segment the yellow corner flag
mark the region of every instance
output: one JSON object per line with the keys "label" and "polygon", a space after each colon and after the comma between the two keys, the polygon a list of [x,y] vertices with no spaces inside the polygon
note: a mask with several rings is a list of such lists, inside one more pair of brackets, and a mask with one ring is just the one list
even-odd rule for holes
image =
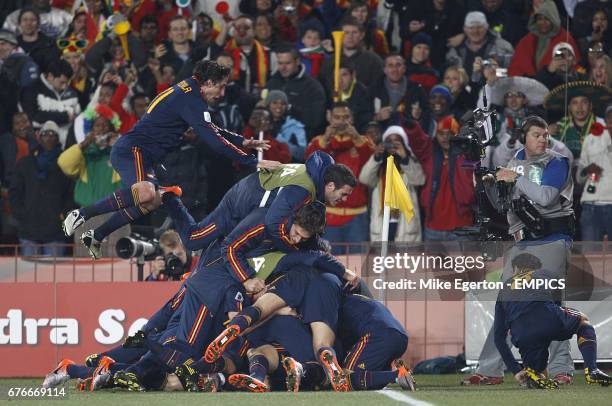
{"label": "yellow corner flag", "polygon": [[414,214],[414,207],[409,193],[400,174],[394,164],[394,160],[393,156],[389,156],[387,159],[384,202],[385,206],[401,210],[405,217],[406,222],[410,222]]}

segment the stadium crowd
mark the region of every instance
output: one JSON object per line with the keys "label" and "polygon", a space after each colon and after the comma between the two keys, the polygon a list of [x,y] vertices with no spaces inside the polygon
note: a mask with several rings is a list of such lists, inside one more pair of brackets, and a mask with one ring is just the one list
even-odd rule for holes
{"label": "stadium crowd", "polygon": [[[5,0],[0,7],[0,178],[2,189],[2,243],[20,242],[23,255],[64,255],[66,241],[60,226],[64,216],[71,208],[90,205],[119,188],[122,181],[110,165],[110,146],[139,120],[157,95],[190,75],[197,61],[208,58],[230,68],[231,77],[222,102],[211,107],[216,125],[249,137],[263,137],[273,145],[262,157],[284,163],[302,163],[316,151],[324,151],[351,169],[360,182],[345,202],[327,209],[327,239],[333,242],[380,241],[386,156],[392,155],[415,204],[416,215],[407,223],[399,211],[391,212],[391,241],[450,240],[458,238],[451,230],[473,224],[475,199],[472,171],[464,168],[464,157],[449,154],[450,138],[459,133],[461,117],[481,103],[486,83],[487,99],[498,111],[494,146],[488,148],[484,164],[503,167],[520,147],[521,120],[532,113],[546,118],[550,126],[549,147],[571,159],[574,182],[574,206],[582,240],[601,240],[612,231],[612,184],[606,176],[612,172],[612,68],[611,1],[495,0],[396,0],[380,1],[230,0],[230,12],[221,12],[220,2],[192,1],[191,7],[179,9],[172,0],[109,1],[99,0]],[[183,202],[197,220],[214,209],[228,189],[249,172],[237,163],[210,153],[189,130],[183,137],[183,147],[168,156],[158,174],[161,184],[182,186]],[[140,222],[159,225],[166,215],[155,213]],[[336,85],[334,47],[341,47],[338,81]],[[343,31],[341,43],[333,44],[331,31]],[[130,233],[124,229],[111,235],[110,247],[118,236]]]}

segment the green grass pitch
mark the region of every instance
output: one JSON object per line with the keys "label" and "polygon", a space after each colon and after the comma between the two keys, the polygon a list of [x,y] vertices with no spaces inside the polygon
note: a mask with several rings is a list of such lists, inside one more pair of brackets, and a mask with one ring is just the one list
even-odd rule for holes
{"label": "green grass pitch", "polygon": [[[503,385],[475,387],[463,387],[458,384],[465,375],[415,376],[420,389],[416,392],[405,392],[396,387],[395,390],[410,397],[408,402],[396,401],[377,391],[355,392],[340,394],[329,392],[306,392],[297,394],[281,393],[256,394],[244,393],[230,393],[206,394],[202,393],[164,392],[134,393],[123,391],[77,392],[71,382],[67,400],[13,400],[6,403],[6,396],[0,398],[0,404],[17,405],[66,404],[83,406],[138,405],[154,406],[159,405],[212,405],[216,406],[229,405],[268,406],[279,405],[290,406],[323,405],[327,406],[372,405],[391,405],[412,404],[416,406],[425,406],[422,402],[426,402],[431,405],[473,406],[478,405],[510,405],[515,406],[530,405],[549,406],[612,405],[612,386],[605,388],[598,385],[586,385],[582,373],[577,371],[573,384],[556,390],[527,390],[518,386],[511,375],[507,375]],[[39,386],[42,379],[1,379],[0,386],[4,392],[10,386]]]}

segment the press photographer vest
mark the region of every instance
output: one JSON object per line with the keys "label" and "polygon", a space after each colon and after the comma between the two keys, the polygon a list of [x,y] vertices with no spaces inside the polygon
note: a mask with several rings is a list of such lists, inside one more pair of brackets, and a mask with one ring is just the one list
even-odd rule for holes
{"label": "press photographer vest", "polygon": [[[524,176],[530,181],[540,185],[546,167],[551,160],[557,157],[567,159],[562,155],[554,151],[548,149],[541,155],[525,159],[518,159],[519,152],[508,162],[507,167]],[[571,169],[568,164],[568,175],[556,199],[549,205],[545,207],[538,204],[530,199],[533,205],[542,216],[544,218],[555,218],[573,215],[572,203],[573,199],[573,182],[571,173]],[[525,227],[523,223],[512,211],[508,211],[509,233],[511,235]],[[513,189],[513,194],[512,199],[518,199],[521,195],[516,185]]]}
{"label": "press photographer vest", "polygon": [[272,169],[264,169],[259,172],[259,177],[260,183],[263,189],[269,192],[275,189],[291,185],[299,186],[307,190],[310,194],[313,201],[317,200],[317,193],[315,184],[307,172],[305,164],[284,164]]}

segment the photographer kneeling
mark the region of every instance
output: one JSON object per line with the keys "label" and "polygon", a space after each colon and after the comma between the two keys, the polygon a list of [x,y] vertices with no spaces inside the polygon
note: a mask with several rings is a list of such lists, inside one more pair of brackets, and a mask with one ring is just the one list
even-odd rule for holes
{"label": "photographer kneeling", "polygon": [[509,196],[512,201],[508,211],[509,233],[517,241],[552,241],[559,240],[572,241],[574,230],[574,215],[572,207],[573,182],[568,158],[547,148],[549,135],[547,122],[538,116],[530,116],[524,120],[520,142],[524,145],[508,163],[506,168],[500,167],[494,176],[489,174],[483,177],[489,199],[494,205],[499,206],[497,198],[501,182],[511,183]]}
{"label": "photographer kneeling", "polygon": [[150,264],[150,273],[145,280],[150,281],[180,280],[185,273],[192,271],[197,263],[198,257],[192,256],[190,252],[186,251],[178,233],[173,230],[167,230],[159,237],[159,245],[163,255],[157,256]]}

